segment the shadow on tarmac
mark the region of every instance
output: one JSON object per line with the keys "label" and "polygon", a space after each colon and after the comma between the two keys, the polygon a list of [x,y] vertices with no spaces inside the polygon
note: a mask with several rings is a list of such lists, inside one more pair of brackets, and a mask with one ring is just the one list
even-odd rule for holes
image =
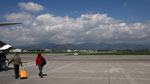
{"label": "shadow on tarmac", "polygon": [[43,74],[43,76],[47,76],[47,74]]}
{"label": "shadow on tarmac", "polygon": [[13,70],[15,69],[13,67],[9,67],[7,70],[3,69],[0,70],[0,72],[4,71]]}

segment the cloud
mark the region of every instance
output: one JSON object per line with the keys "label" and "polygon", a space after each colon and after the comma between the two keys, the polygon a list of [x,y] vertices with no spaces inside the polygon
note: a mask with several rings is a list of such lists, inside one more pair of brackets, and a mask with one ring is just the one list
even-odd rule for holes
{"label": "cloud", "polygon": [[24,12],[19,12],[21,13],[13,13],[5,15],[6,20],[14,22],[14,21],[19,22],[21,22],[25,24],[26,25],[31,25],[32,24],[32,20],[33,16],[29,14]]}
{"label": "cloud", "polygon": [[32,33],[32,29],[21,27],[23,26],[16,26],[18,27],[6,28],[0,28],[0,36],[1,40],[11,44],[15,46],[16,44],[17,46],[21,45],[34,44],[35,40],[35,38],[33,38]]}
{"label": "cloud", "polygon": [[[2,29],[1,29],[0,33],[0,37],[4,40],[10,39],[9,40],[10,42],[14,42],[18,43],[17,45],[25,44],[25,42],[27,42],[26,44],[33,44],[39,42],[45,42],[61,44],[71,43],[72,44],[91,43],[108,43],[112,44],[119,43],[130,43],[149,44],[150,42],[150,22],[140,23],[139,22],[131,24],[126,23],[114,18],[110,17],[106,14],[82,14],[80,17],[76,18],[72,18],[65,16],[66,17],[55,16],[51,14],[47,13],[48,14],[42,14],[34,18],[32,18],[32,20],[30,28],[25,28],[22,26],[14,28]],[[6,17],[8,21],[9,20],[27,20],[24,18],[22,19],[22,16],[25,16],[27,19],[28,17],[27,22],[31,16],[27,14],[21,13],[13,13]]]}
{"label": "cloud", "polygon": [[44,10],[44,7],[41,5],[31,2],[25,3],[26,2],[21,2],[17,5],[21,8],[20,9],[34,12],[38,12]]}

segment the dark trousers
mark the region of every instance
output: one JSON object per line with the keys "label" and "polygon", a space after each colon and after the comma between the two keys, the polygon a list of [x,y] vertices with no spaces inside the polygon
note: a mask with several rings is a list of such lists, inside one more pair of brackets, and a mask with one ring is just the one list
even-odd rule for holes
{"label": "dark trousers", "polygon": [[15,77],[16,78],[20,77],[19,76],[19,65],[14,65]]}
{"label": "dark trousers", "polygon": [[43,76],[42,70],[43,66],[38,66],[39,70],[39,75],[42,76]]}

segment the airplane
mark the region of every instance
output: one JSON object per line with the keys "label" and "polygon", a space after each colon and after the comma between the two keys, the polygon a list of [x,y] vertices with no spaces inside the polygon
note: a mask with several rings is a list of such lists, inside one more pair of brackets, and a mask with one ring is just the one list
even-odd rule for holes
{"label": "airplane", "polygon": [[12,46],[1,41],[0,42],[0,51],[6,50],[12,47]]}
{"label": "airplane", "polygon": [[[6,70],[7,72],[8,69],[8,60],[5,60],[5,62],[1,61],[4,60],[5,57],[3,57],[7,55],[5,54],[9,52],[9,51],[12,47],[12,46],[1,41],[0,42],[0,71]],[[7,68],[5,68],[6,66]]]}
{"label": "airplane", "polygon": [[[11,45],[5,43],[0,40],[0,61],[2,59],[3,53],[5,53],[9,52],[10,49],[13,48]],[[22,24],[18,22],[8,22],[6,23],[0,23],[0,26],[6,26],[11,25]],[[4,69],[5,64],[2,62],[0,62],[0,71]],[[7,67],[9,66],[7,65],[6,65]],[[5,62],[6,62],[6,61],[5,60]],[[8,65],[8,62],[7,63]]]}
{"label": "airplane", "polygon": [[[12,46],[1,41],[0,42],[0,51],[4,50],[8,50],[8,49],[12,48]],[[23,24],[19,22],[6,22],[4,23],[0,23],[0,26],[6,26],[10,25]]]}

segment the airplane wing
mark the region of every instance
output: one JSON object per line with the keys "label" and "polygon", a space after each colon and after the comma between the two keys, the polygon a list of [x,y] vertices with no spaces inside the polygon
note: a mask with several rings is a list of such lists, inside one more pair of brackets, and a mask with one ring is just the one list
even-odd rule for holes
{"label": "airplane wing", "polygon": [[12,22],[8,23],[0,23],[0,26],[4,26],[11,25],[20,24],[22,23],[16,22]]}

